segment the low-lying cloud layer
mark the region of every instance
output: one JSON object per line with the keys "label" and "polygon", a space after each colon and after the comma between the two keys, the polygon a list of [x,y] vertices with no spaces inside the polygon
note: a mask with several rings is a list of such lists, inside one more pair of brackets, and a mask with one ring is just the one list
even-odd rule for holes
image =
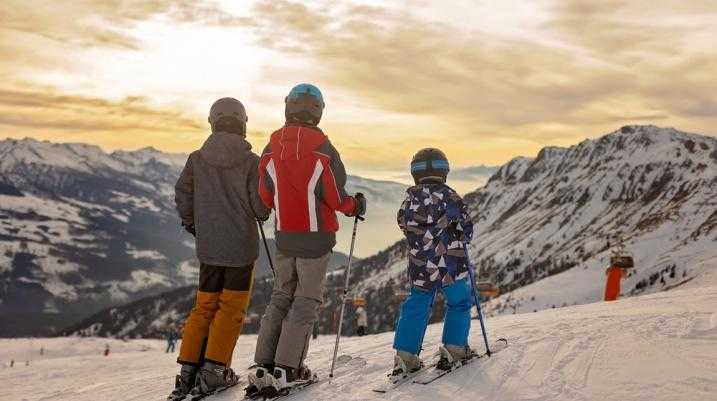
{"label": "low-lying cloud layer", "polygon": [[185,133],[205,129],[195,119],[184,116],[176,110],[164,110],[148,106],[145,99],[140,97],[129,97],[115,102],[104,99],[55,93],[52,89],[39,87],[20,90],[0,89],[0,129],[31,133],[40,139],[57,140],[60,132],[63,140],[96,142],[100,141],[111,148],[121,145],[127,137],[146,135],[151,132],[168,142],[181,142]]}

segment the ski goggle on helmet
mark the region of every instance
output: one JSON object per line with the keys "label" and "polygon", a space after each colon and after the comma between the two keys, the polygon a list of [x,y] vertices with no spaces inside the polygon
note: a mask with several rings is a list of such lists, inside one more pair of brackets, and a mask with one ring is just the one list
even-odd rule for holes
{"label": "ski goggle on helmet", "polygon": [[416,153],[413,158],[411,164],[411,173],[416,184],[426,181],[433,180],[437,180],[445,183],[450,170],[450,166],[446,156],[441,150],[434,148],[425,148]]}

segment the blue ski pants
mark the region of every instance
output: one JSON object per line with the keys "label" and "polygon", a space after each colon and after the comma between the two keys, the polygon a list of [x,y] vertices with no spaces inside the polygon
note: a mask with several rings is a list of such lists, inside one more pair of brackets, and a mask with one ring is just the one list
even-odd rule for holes
{"label": "blue ski pants", "polygon": [[[399,351],[404,351],[416,355],[420,353],[426,329],[431,315],[433,303],[438,289],[426,290],[413,287],[408,298],[402,303],[396,328],[393,348]],[[471,288],[468,280],[459,280],[441,289],[448,305],[444,320],[442,342],[446,345],[467,346],[471,322],[470,311],[473,304]]]}

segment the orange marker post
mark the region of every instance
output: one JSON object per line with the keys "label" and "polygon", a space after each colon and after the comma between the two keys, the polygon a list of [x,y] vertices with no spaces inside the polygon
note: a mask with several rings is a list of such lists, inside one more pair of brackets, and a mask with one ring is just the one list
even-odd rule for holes
{"label": "orange marker post", "polygon": [[619,297],[621,288],[621,281],[626,275],[626,271],[624,268],[616,266],[610,266],[606,271],[607,280],[606,283],[604,299],[606,301],[614,301]]}

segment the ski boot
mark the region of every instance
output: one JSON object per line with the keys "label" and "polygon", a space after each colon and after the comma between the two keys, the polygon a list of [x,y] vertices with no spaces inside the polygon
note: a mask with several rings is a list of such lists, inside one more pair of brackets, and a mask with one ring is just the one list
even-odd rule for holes
{"label": "ski boot", "polygon": [[422,369],[425,366],[418,356],[404,351],[397,351],[397,352],[394,358],[394,369],[389,376],[393,379],[398,380],[398,379],[407,377],[409,374],[414,373]]}
{"label": "ski boot", "polygon": [[303,366],[297,368],[293,368],[282,366],[276,366],[272,374],[265,376],[265,384],[260,390],[260,395],[264,398],[274,398],[280,395],[288,393],[289,390],[296,385],[310,380],[314,377],[312,373],[307,367]]}
{"label": "ski boot", "polygon": [[239,382],[239,377],[234,373],[232,369],[216,363],[205,361],[198,373],[195,387],[192,390],[192,395],[201,395],[213,392],[217,390],[235,385]]}
{"label": "ski boot", "polygon": [[260,364],[249,367],[249,369],[256,369],[253,373],[249,373],[248,378],[249,385],[245,389],[245,398],[252,399],[258,397],[261,390],[264,387],[268,384],[268,376],[271,376],[274,370],[274,365]]}
{"label": "ski boot", "polygon": [[184,399],[188,395],[195,386],[198,369],[197,367],[189,365],[181,365],[180,374],[176,376],[175,383],[175,387],[171,394],[167,398],[168,401],[175,401]]}
{"label": "ski boot", "polygon": [[453,369],[455,366],[460,364],[474,356],[474,352],[467,346],[443,345],[439,347],[439,360],[436,366],[437,369],[448,371]]}

